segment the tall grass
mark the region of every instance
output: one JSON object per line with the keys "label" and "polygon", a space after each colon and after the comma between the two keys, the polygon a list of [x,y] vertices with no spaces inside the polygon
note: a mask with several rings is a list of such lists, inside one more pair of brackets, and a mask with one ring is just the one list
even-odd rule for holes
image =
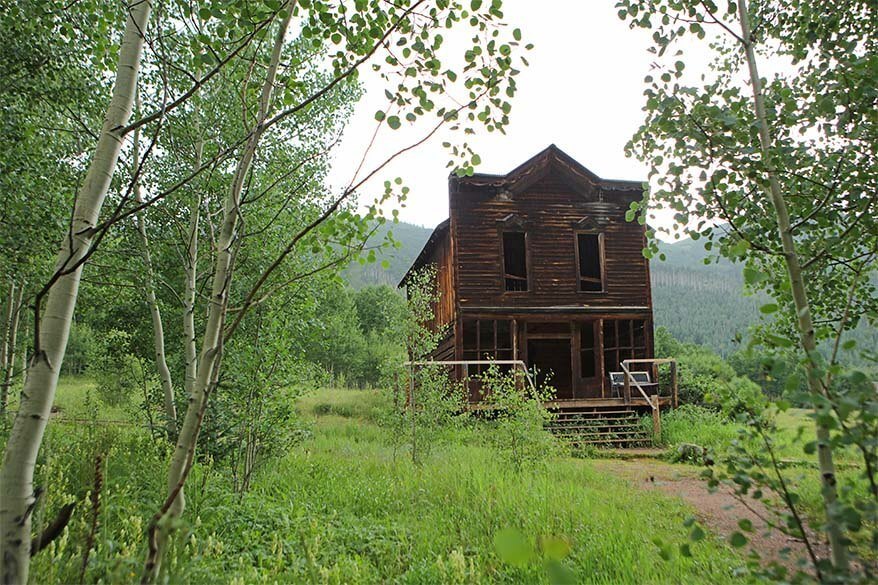
{"label": "tall grass", "polygon": [[[737,428],[724,416],[720,413],[697,405],[684,404],[678,408],[662,414],[660,443],[666,446],[673,447],[683,443],[689,443],[712,449],[718,449],[727,446],[737,435]],[[650,418],[644,422],[651,430],[652,422]]]}
{"label": "tall grass", "polygon": [[[693,512],[678,500],[653,491],[643,491],[596,470],[588,461],[560,458],[514,471],[489,445],[480,422],[458,431],[455,441],[445,442],[417,466],[396,450],[387,429],[375,424],[386,410],[378,392],[320,391],[297,403],[302,415],[312,420],[310,437],[259,472],[249,493],[236,496],[222,467],[206,459],[197,463],[187,489],[188,508],[166,564],[170,583],[548,583],[546,542],[566,542],[571,549],[562,562],[579,583],[728,583],[741,559],[721,542],[709,538],[692,545],[692,558],[676,554],[666,562],[654,541],[685,542],[683,520]],[[88,496],[95,452],[104,453],[106,474],[95,549],[90,553],[85,582],[129,582],[137,578],[144,551],[144,530],[164,491],[161,479],[168,453],[141,429],[112,427],[104,430],[59,425],[52,428],[39,478],[48,491],[38,520],[45,520],[62,501],[81,501],[67,533],[37,557],[33,571],[35,582],[76,582],[83,557],[82,536],[89,527]],[[513,566],[501,560],[494,545],[497,533],[512,528],[524,536],[533,554],[529,562]]]}

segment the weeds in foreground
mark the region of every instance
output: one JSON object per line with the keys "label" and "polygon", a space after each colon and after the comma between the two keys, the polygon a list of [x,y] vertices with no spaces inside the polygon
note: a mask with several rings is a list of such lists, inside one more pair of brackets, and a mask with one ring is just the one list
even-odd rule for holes
{"label": "weeds in foreground", "polygon": [[[730,568],[741,562],[723,546],[709,540],[692,547],[693,558],[676,557],[663,564],[649,537],[653,533],[668,541],[685,536],[680,525],[689,512],[682,504],[659,494],[633,492],[625,482],[593,472],[588,462],[563,458],[517,468],[494,448],[497,421],[471,421],[453,428],[416,466],[406,457],[393,458],[394,440],[387,428],[376,424],[387,399],[377,391],[320,391],[296,403],[303,415],[314,419],[313,434],[255,473],[249,493],[237,494],[224,464],[202,458],[194,468],[188,496],[190,514],[182,518],[166,564],[168,582],[237,583],[285,582],[306,583],[556,583],[563,574],[579,583],[619,584],[652,582],[731,583]],[[162,474],[168,455],[166,442],[152,439],[146,429],[130,426],[53,425],[37,479],[47,489],[36,513],[40,526],[56,507],[73,500],[88,502],[94,481],[94,453],[104,453],[105,478],[101,493],[101,518],[88,559],[84,582],[128,582],[135,579],[143,556],[145,527],[163,490]],[[87,503],[77,509],[65,533],[34,559],[34,582],[77,582],[91,521]],[[527,546],[523,563],[496,541],[499,535],[515,532]],[[570,545],[563,557],[558,542]]]}
{"label": "weeds in foreground", "polygon": [[544,407],[544,403],[552,399],[555,393],[554,389],[547,385],[538,386],[532,385],[524,374],[517,370],[502,372],[497,365],[491,365],[477,379],[482,389],[484,406],[496,416],[494,423],[494,432],[490,435],[494,449],[516,470],[520,470],[526,465],[534,465],[547,462],[560,452],[558,443],[546,428],[546,424],[550,422],[554,415]]}

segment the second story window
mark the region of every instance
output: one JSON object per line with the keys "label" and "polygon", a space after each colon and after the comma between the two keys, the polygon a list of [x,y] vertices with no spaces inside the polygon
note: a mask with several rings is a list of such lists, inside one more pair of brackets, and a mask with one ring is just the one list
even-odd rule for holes
{"label": "second story window", "polygon": [[604,290],[603,279],[603,238],[601,234],[589,233],[577,233],[576,238],[576,246],[578,277],[578,291],[583,292],[600,292]]}
{"label": "second story window", "polygon": [[505,291],[528,291],[528,285],[526,243],[526,233],[517,231],[515,232],[503,232],[503,257],[504,287]]}

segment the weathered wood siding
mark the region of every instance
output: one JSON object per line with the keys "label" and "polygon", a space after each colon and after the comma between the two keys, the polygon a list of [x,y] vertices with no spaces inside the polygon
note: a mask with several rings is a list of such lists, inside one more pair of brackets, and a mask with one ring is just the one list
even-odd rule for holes
{"label": "weathered wood siding", "polygon": [[[520,193],[509,194],[495,187],[469,185],[464,181],[453,183],[450,197],[451,235],[455,242],[458,300],[461,308],[469,306],[493,306],[498,307],[571,305],[601,307],[651,307],[647,260],[642,255],[645,227],[633,222],[626,222],[624,216],[631,201],[640,199],[640,194],[635,192],[604,191],[596,184],[592,189],[575,192],[569,184],[547,176]],[[589,230],[604,233],[605,292],[579,292],[575,252],[577,223],[584,218],[591,218],[597,227]],[[502,277],[502,242],[503,220],[512,214],[522,220],[527,237],[529,290],[525,292],[505,292]]]}
{"label": "weathered wood siding", "polygon": [[450,240],[450,234],[446,233],[444,237],[434,249],[429,260],[436,270],[436,283],[437,301],[434,305],[434,318],[432,324],[433,329],[448,326],[449,333],[453,335],[453,326],[455,318],[455,294],[453,268],[453,259],[452,246]]}

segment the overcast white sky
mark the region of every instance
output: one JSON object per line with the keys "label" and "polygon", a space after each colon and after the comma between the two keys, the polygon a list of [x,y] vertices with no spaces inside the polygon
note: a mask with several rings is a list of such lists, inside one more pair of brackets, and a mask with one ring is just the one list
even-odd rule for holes
{"label": "overcast white sky", "polygon": [[[519,93],[514,98],[510,125],[506,135],[485,132],[469,140],[483,160],[476,172],[505,173],[552,143],[603,178],[638,180],[646,178],[646,170],[637,160],[625,158],[624,146],[643,120],[643,79],[655,57],[646,51],[650,41],[648,32],[631,29],[617,17],[614,0],[506,0],[504,8],[507,22],[522,29],[523,42],[532,42],[536,47],[526,55],[532,66],[523,69],[518,78]],[[372,192],[380,190],[383,179],[402,176],[412,191],[406,208],[400,210],[400,219],[431,228],[448,216],[446,155],[440,139],[422,146],[388,169],[372,187]],[[374,112],[384,106],[383,88],[376,86],[358,105],[337,155],[330,181],[338,185],[346,184],[365,144],[369,142],[374,126]],[[401,144],[392,134],[382,134],[396,148]],[[366,89],[375,84],[366,79]]]}

